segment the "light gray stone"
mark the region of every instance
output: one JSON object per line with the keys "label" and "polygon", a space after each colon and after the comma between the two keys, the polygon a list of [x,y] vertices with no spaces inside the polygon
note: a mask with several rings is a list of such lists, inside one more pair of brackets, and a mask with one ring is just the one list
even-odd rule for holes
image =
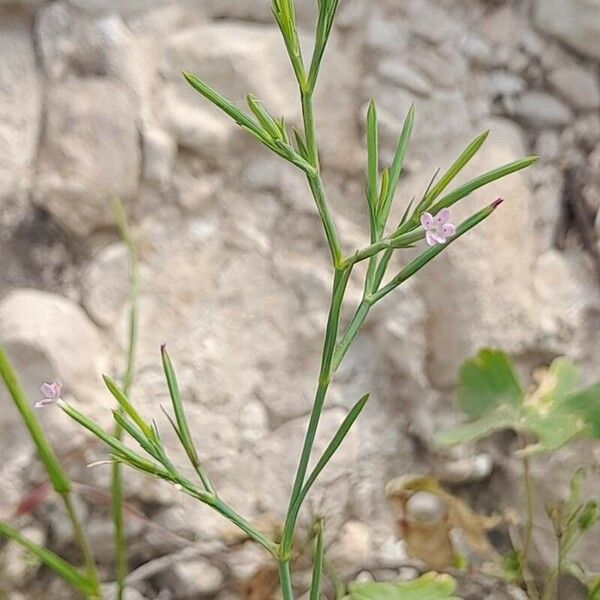
{"label": "light gray stone", "polygon": [[416,70],[407,65],[392,59],[383,60],[379,65],[378,70],[382,77],[410,91],[423,96],[430,96],[432,89],[430,83]]}
{"label": "light gray stone", "polygon": [[598,76],[593,72],[580,67],[572,66],[557,69],[548,76],[549,83],[559,95],[576,109],[583,110],[591,110],[600,108],[600,87]]}
{"label": "light gray stone", "polygon": [[4,209],[10,203],[18,205],[25,201],[30,191],[32,171],[37,150],[41,118],[41,93],[40,80],[36,65],[33,42],[30,33],[30,23],[18,14],[3,13],[0,17],[0,103],[0,202]]}
{"label": "light gray stone", "polygon": [[[3,549],[3,577],[5,581],[19,586],[23,586],[29,578],[33,577],[39,568],[41,563],[36,560],[31,560],[31,555],[19,544],[16,541],[10,540]],[[29,526],[19,532],[28,540],[35,544],[42,545],[45,543],[45,532],[38,526]]]}
{"label": "light gray stone", "polygon": [[533,12],[534,22],[540,30],[555,37],[576,50],[593,58],[600,58],[600,5],[594,0],[536,0]]}
{"label": "light gray stone", "polygon": [[566,125],[572,120],[572,114],[568,106],[559,99],[552,95],[545,92],[533,91],[527,91],[515,102],[513,112],[515,117],[534,127],[561,127]]}
{"label": "light gray stone", "polygon": [[370,527],[366,524],[360,521],[350,520],[343,525],[336,540],[331,546],[328,553],[328,557],[336,567],[341,574],[350,575],[354,575],[356,572],[370,563],[373,550],[373,536]]}
{"label": "light gray stone", "polygon": [[209,562],[201,558],[191,560],[178,562],[172,566],[170,570],[163,575],[163,580],[168,581],[172,590],[174,591],[174,598],[183,600],[216,593],[220,588],[224,581],[224,577],[221,571],[215,566]]}
{"label": "light gray stone", "polygon": [[61,380],[64,385],[64,391],[83,402],[92,402],[97,396],[101,375],[107,368],[106,345],[97,329],[79,306],[67,299],[54,294],[33,290],[15,290],[0,303],[0,340],[13,360],[18,371],[22,376],[25,390],[32,401],[38,399],[40,384],[45,381]]}
{"label": "light gray stone", "polygon": [[556,131],[552,130],[545,130],[541,132],[536,141],[536,152],[543,160],[556,161],[560,156],[561,148],[560,137]]}
{"label": "light gray stone", "polygon": [[103,227],[114,226],[114,220],[110,207],[111,197],[115,195],[128,204],[137,194],[140,169],[140,153],[134,107],[129,97],[120,85],[104,79],[71,80],[53,87],[49,94],[46,126],[40,160],[40,173],[35,195],[35,202],[50,213],[71,233],[83,236]]}
{"label": "light gray stone", "polygon": [[487,76],[487,87],[491,96],[514,96],[525,90],[526,83],[520,76],[505,70],[493,70]]}
{"label": "light gray stone", "polygon": [[104,327],[115,325],[128,299],[129,291],[129,262],[127,249],[123,243],[114,243],[100,250],[90,263],[84,273],[82,283],[82,297],[84,306],[95,322]]}
{"label": "light gray stone", "polygon": [[177,147],[176,143],[170,135],[158,127],[149,126],[143,129],[142,137],[143,159],[143,177],[148,181],[156,183],[163,186],[170,182],[173,172],[175,161],[177,154]]}

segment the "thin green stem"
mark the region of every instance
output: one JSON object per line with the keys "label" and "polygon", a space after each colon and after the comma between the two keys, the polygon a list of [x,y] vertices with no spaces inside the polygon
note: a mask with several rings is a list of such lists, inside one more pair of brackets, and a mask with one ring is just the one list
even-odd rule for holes
{"label": "thin green stem", "polygon": [[533,531],[534,521],[534,483],[531,474],[530,458],[526,456],[523,459],[523,479],[525,491],[526,503],[526,521],[523,539],[522,562],[525,569],[528,563]]}
{"label": "thin green stem", "polygon": [[72,526],[74,538],[82,554],[88,578],[95,590],[95,595],[91,597],[97,600],[101,598],[100,582],[92,551],[76,511],[74,507],[70,493],[63,493],[61,497],[67,514]]}
{"label": "thin green stem", "polygon": [[[136,247],[129,228],[124,207],[116,198],[113,202],[113,210],[120,235],[127,248],[129,257],[129,302],[128,339],[126,355],[126,365],[122,380],[123,395],[127,396],[133,382],[135,363],[135,354],[137,342],[137,309],[139,290],[139,281],[138,264]],[[124,496],[123,492],[121,466],[120,462],[113,462],[111,469],[111,513],[114,531],[117,592],[116,600],[123,600],[125,591],[125,585],[128,568],[127,548],[124,518]],[[121,426],[117,424],[114,433],[115,438],[120,441],[124,438]]]}
{"label": "thin green stem", "polygon": [[320,519],[317,524],[317,532],[315,548],[313,571],[310,592],[310,600],[320,600],[321,594],[321,580],[324,563],[324,542],[323,538],[324,532],[324,524],[322,519]]}
{"label": "thin green stem", "polygon": [[240,515],[233,509],[219,498],[205,492],[200,492],[204,502],[210,506],[233,523],[240,529],[246,533],[251,539],[263,547],[273,556],[277,556],[277,545],[269,539],[248,522],[245,518]]}
{"label": "thin green stem", "polygon": [[320,162],[315,130],[312,94],[301,91],[301,96],[304,130],[308,160],[315,170],[314,174],[307,173],[307,179],[323,225],[329,246],[334,266],[340,265],[343,257],[338,234],[328,204],[325,190],[320,172]]}
{"label": "thin green stem", "polygon": [[285,559],[289,558],[298,511],[295,508],[296,501],[302,491],[310,458],[332,373],[332,362],[339,329],[340,316],[344,296],[351,269],[344,271],[335,270],[332,296],[325,336],[321,366],[316,394],[303,446],[286,517],[280,551],[280,558]]}
{"label": "thin green stem", "polygon": [[292,585],[290,567],[290,563],[289,559],[287,560],[282,560],[278,562],[279,570],[279,575],[283,600],[294,600],[294,595]]}
{"label": "thin green stem", "polygon": [[368,299],[363,299],[356,312],[346,331],[343,335],[341,340],[336,346],[332,363],[332,371],[336,372],[346,354],[359,332],[367,317],[372,305],[371,301]]}
{"label": "thin green stem", "polygon": [[[124,520],[124,510],[123,506],[124,502],[122,484],[121,464],[118,462],[114,462],[111,467],[111,515],[113,523],[115,548],[115,562],[117,589],[116,600],[123,600],[128,566],[126,539]],[[120,441],[123,437],[123,431],[121,427],[117,425],[114,432],[115,437]]]}

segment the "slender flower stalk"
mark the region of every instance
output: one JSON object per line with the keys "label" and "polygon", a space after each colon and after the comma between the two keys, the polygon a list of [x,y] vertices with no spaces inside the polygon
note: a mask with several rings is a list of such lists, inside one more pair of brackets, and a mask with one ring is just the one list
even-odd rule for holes
{"label": "slender flower stalk", "polygon": [[[137,336],[137,311],[139,288],[138,264],[136,247],[130,232],[123,204],[117,199],[113,200],[113,211],[118,230],[122,239],[126,246],[129,259],[129,299],[128,338],[125,367],[122,383],[124,395],[128,394],[133,382]],[[121,463],[113,462],[111,469],[111,513],[114,531],[117,596],[116,600],[123,600],[125,591],[125,585],[128,568],[126,537],[124,519],[124,503],[121,468]],[[117,423],[115,427],[114,435],[120,441],[123,437],[123,428]]]}

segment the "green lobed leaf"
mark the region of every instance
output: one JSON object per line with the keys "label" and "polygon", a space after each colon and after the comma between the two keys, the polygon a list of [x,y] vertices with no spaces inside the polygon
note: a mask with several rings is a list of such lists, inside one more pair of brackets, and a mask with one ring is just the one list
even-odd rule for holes
{"label": "green lobed leaf", "polygon": [[499,350],[482,349],[475,358],[466,361],[462,366],[459,373],[458,403],[461,408],[470,418],[475,419],[487,414],[490,410],[501,405],[520,406],[524,399],[524,393],[511,360],[507,354]]}
{"label": "green lobed leaf", "polygon": [[456,587],[456,581],[447,574],[428,573],[415,580],[395,583],[380,583],[376,582],[362,583],[354,583],[349,586],[350,592],[343,600],[461,600],[454,594]]}
{"label": "green lobed leaf", "polygon": [[501,351],[483,350],[476,357],[465,362],[461,369],[458,397],[461,408],[473,420],[469,423],[441,433],[436,436],[436,443],[443,447],[481,439],[496,431],[508,429],[534,436],[536,441],[517,453],[524,456],[552,451],[560,448],[575,438],[584,436],[600,438],[600,384],[578,391],[580,377],[579,370],[573,363],[563,358],[556,359],[545,373],[536,391],[525,396],[509,358]]}

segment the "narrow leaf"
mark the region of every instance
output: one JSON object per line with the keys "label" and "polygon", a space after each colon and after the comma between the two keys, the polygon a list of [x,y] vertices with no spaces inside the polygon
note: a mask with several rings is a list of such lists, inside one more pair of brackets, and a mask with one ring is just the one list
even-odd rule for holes
{"label": "narrow leaf", "polygon": [[269,113],[260,100],[251,94],[247,94],[247,102],[249,107],[269,136],[274,139],[277,139],[281,137],[281,133],[277,125],[276,121]]}
{"label": "narrow leaf", "polygon": [[148,439],[153,439],[153,433],[151,428],[132,405],[125,395],[119,388],[116,382],[107,375],[103,375],[103,379],[108,389],[124,411],[133,420]]}
{"label": "narrow leaf", "polygon": [[418,208],[419,213],[427,210],[435,200],[446,188],[475,155],[489,136],[489,129],[475,138],[460,155],[438,182],[424,197]]}
{"label": "narrow leaf", "polygon": [[190,459],[195,466],[200,463],[197,453],[191,434],[184,408],[176,376],[173,365],[165,345],[162,345],[161,351],[163,367],[177,423],[177,429],[181,438],[182,443]]}
{"label": "narrow leaf", "polygon": [[390,213],[397,187],[403,167],[414,124],[415,109],[413,104],[409,110],[405,118],[402,130],[390,170],[389,178],[389,182],[384,200],[380,204],[378,219],[379,234],[382,234],[385,228]]}
{"label": "narrow leaf", "polygon": [[97,424],[83,414],[74,407],[66,402],[62,402],[60,406],[65,413],[71,418],[77,422],[114,450],[116,455],[126,462],[139,469],[152,474],[156,474],[166,479],[171,479],[171,477],[165,469],[155,463],[144,459],[129,448],[122,442],[104,430]]}
{"label": "narrow leaf", "polygon": [[4,523],[0,521],[0,534],[9,539],[13,540],[22,546],[58,575],[87,598],[96,598],[96,590],[93,583],[70,564],[56,554],[37,544],[27,539],[16,530]]}
{"label": "narrow leaf", "polygon": [[439,202],[435,204],[435,213],[439,212],[442,208],[450,207],[476,190],[492,182],[531,166],[538,160],[538,156],[532,156],[519,160],[515,161],[486,173],[470,181],[442,198]]}
{"label": "narrow leaf", "polygon": [[369,398],[370,394],[365,394],[353,407],[343,421],[338,430],[320,458],[305,483],[299,495],[298,501],[300,504],[320,474],[338,449],[349,432],[352,426],[364,408]]}
{"label": "narrow leaf", "polygon": [[378,171],[379,149],[377,122],[377,114],[374,100],[370,101],[367,116],[367,135],[368,157],[367,180],[367,191],[368,201],[374,213],[377,204],[378,192]]}
{"label": "narrow leaf", "polygon": [[315,549],[315,553],[313,561],[313,571],[310,589],[310,600],[320,600],[321,596],[321,580],[324,562],[324,545],[323,541],[324,525],[323,520],[319,519],[316,526],[317,530]]}

